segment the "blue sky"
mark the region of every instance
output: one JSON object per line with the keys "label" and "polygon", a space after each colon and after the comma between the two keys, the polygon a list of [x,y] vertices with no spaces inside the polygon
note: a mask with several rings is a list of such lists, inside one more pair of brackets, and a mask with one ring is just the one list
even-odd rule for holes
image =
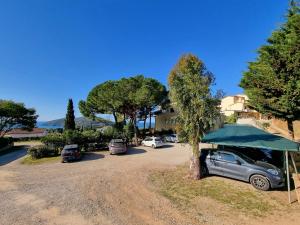
{"label": "blue sky", "polygon": [[195,0],[176,1],[148,0],[16,0],[0,1],[0,99],[8,99],[20,102],[24,102],[27,106],[36,108],[40,121],[64,117],[68,98],[73,98],[76,108],[76,116],[80,115],[76,105],[80,99],[85,99],[89,91],[97,84],[110,79],[118,79],[123,76],[129,76],[140,74],[160,80],[163,84],[167,84],[167,76],[173,66],[181,55],[189,52],[195,54],[203,60],[210,71],[216,75],[216,84],[215,89],[223,89],[227,95],[243,92],[238,86],[243,71],[247,70],[247,63],[255,58],[257,49],[283,21],[288,5],[288,1],[280,0],[217,0],[213,1]]}

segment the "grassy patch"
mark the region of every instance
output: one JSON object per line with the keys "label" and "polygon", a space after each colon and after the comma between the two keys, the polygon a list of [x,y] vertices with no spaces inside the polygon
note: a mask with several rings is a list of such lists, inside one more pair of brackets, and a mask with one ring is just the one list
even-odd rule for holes
{"label": "grassy patch", "polygon": [[202,197],[214,199],[213,200],[237,210],[245,214],[255,216],[259,216],[268,214],[282,205],[281,202],[274,200],[270,200],[270,196],[268,196],[268,192],[261,192],[250,188],[246,188],[238,185],[234,185],[234,182],[225,182],[220,179],[213,177],[206,178],[199,181],[189,180],[186,176],[188,172],[186,167],[181,166],[174,170],[163,171],[155,172],[150,175],[150,179],[161,194],[169,199],[179,207],[183,209],[187,209],[193,207],[194,202]]}
{"label": "grassy patch", "polygon": [[26,156],[22,159],[21,164],[30,165],[35,165],[44,163],[59,162],[61,158],[60,156],[53,157],[49,157],[38,159],[34,159],[30,156],[28,155]]}

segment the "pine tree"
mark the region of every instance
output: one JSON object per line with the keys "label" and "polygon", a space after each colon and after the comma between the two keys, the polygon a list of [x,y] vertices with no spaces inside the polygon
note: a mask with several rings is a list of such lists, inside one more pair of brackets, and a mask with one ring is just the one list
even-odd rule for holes
{"label": "pine tree", "polygon": [[272,33],[271,37],[267,40],[267,44],[262,46],[258,51],[258,57],[255,62],[249,62],[248,71],[245,72],[241,81],[240,86],[245,89],[245,93],[249,96],[249,105],[261,113],[275,117],[287,121],[288,128],[291,139],[294,139],[293,121],[300,119],[300,13],[299,2],[291,1],[289,9],[286,18],[286,22],[278,29]]}
{"label": "pine tree", "polygon": [[75,119],[74,112],[73,103],[72,99],[69,99],[68,103],[67,112],[65,120],[65,127],[64,125],[65,130],[75,130]]}

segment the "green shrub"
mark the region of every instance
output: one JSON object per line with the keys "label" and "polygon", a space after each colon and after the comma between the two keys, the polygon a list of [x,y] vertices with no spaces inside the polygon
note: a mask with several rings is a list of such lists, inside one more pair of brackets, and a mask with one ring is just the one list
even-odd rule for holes
{"label": "green shrub", "polygon": [[230,124],[236,123],[237,121],[237,115],[235,114],[231,114],[233,115],[227,116],[225,118],[225,123]]}
{"label": "green shrub", "polygon": [[58,133],[50,133],[46,136],[41,138],[41,142],[50,147],[50,148],[57,149],[62,148],[65,144],[65,138],[64,134]]}
{"label": "green shrub", "polygon": [[124,136],[122,132],[120,132],[117,128],[111,127],[107,127],[103,132],[103,138],[105,141],[109,141],[114,138],[123,138],[123,136]]}
{"label": "green shrub", "polygon": [[124,137],[128,140],[132,140],[132,139],[134,136],[134,127],[133,123],[129,122],[129,123],[125,125],[123,129]]}
{"label": "green shrub", "polygon": [[46,146],[45,145],[42,145],[38,146],[30,147],[27,152],[33,159],[37,159],[47,157],[53,156],[57,156],[58,155],[58,151],[54,149],[50,149]]}
{"label": "green shrub", "polygon": [[4,137],[6,138],[2,137],[4,138],[0,138],[0,148],[6,147],[8,145],[12,143],[13,143],[13,139],[9,137]]}
{"label": "green shrub", "polygon": [[85,130],[81,132],[83,141],[86,143],[97,143],[101,141],[102,137],[102,136],[101,132],[93,130]]}

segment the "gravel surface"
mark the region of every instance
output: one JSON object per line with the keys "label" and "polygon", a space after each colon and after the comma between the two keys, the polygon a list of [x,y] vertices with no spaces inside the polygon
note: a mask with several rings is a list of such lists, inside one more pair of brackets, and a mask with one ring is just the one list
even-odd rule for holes
{"label": "gravel surface", "polygon": [[[180,144],[170,144],[163,148],[153,149],[145,147],[131,148],[127,154],[121,155],[111,155],[107,152],[91,153],[86,154],[82,161],[71,163],[54,162],[35,165],[21,165],[19,159],[1,166],[0,167],[0,225],[97,225],[181,225],[208,224],[216,225],[225,224],[240,224],[249,225],[268,224],[279,225],[284,224],[299,225],[299,207],[292,206],[285,216],[276,213],[265,218],[249,218],[235,212],[228,213],[231,209],[226,210],[226,206],[208,198],[195,199],[200,206],[195,213],[202,218],[202,222],[196,222],[194,214],[188,215],[177,208],[168,200],[158,193],[155,187],[149,182],[148,175],[155,170],[169,169],[185,163],[189,160],[191,153],[189,148]],[[230,180],[235,188],[241,185],[250,185],[238,181]],[[286,193],[273,192],[282,195]]]}
{"label": "gravel surface", "polygon": [[188,161],[190,154],[189,150],[179,144],[169,144],[165,148],[153,149],[144,147],[134,148],[124,155],[109,155],[108,152],[88,153],[81,162],[67,163],[52,163],[37,165],[21,165],[20,159],[0,167],[0,224],[6,225],[19,224],[33,225],[42,224],[70,224],[74,225],[81,224],[87,225],[91,224],[116,225],[128,224],[132,225],[149,224],[172,224],[177,225],[191,224],[189,220],[183,216],[167,201],[149,188],[147,175],[152,169],[170,168]]}

